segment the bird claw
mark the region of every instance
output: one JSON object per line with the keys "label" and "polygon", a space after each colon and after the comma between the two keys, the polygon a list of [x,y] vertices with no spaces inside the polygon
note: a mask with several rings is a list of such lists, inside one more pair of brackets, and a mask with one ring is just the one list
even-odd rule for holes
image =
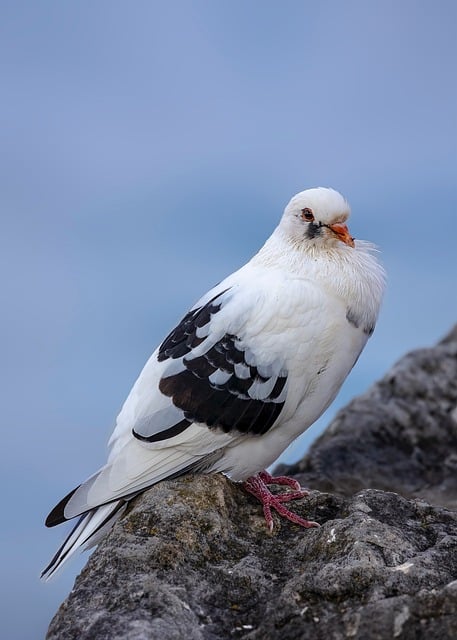
{"label": "bird claw", "polygon": [[263,482],[267,485],[269,484],[273,484],[285,486],[289,486],[293,488],[297,491],[302,491],[307,495],[310,493],[301,487],[300,483],[296,479],[286,476],[274,476],[270,475],[267,471],[261,471],[258,475]]}
{"label": "bird claw", "polygon": [[[279,515],[294,523],[306,528],[319,527],[318,523],[304,519],[299,516],[285,507],[282,503],[287,502],[305,497],[310,493],[302,489],[297,480],[284,476],[271,476],[267,471],[263,471],[258,474],[247,479],[244,483],[244,488],[258,499],[262,504],[267,526],[271,534],[274,528],[274,523],[271,511],[272,508],[276,510]],[[267,485],[268,484],[275,484],[293,487],[296,491],[291,491],[279,494],[272,494]]]}

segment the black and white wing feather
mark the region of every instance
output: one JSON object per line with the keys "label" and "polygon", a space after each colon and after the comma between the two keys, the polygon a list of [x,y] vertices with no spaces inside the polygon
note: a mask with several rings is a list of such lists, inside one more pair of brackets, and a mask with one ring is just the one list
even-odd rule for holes
{"label": "black and white wing feather", "polygon": [[165,365],[159,384],[159,391],[171,401],[168,407],[151,415],[147,420],[138,422],[133,429],[133,435],[144,442],[157,442],[182,433],[193,422],[226,432],[261,434],[266,433],[276,421],[284,404],[287,375],[278,362],[265,365],[258,364],[255,355],[236,334],[226,333],[220,338],[211,331],[211,318],[220,311],[223,301],[224,291],[206,304],[191,311],[164,341],[159,348],[157,359]]}
{"label": "black and white wing feather", "polygon": [[[166,338],[151,357],[133,388],[121,412],[111,442],[112,449],[107,465],[68,496],[51,512],[47,522],[51,526],[113,501],[129,497],[163,479],[193,470],[202,470],[211,467],[231,442],[247,436],[265,434],[277,421],[285,402],[287,391],[287,373],[280,358],[256,353],[245,334],[246,313],[243,308],[243,295],[236,295],[230,288],[218,292],[209,299],[195,306]],[[252,299],[246,307],[252,307]]]}

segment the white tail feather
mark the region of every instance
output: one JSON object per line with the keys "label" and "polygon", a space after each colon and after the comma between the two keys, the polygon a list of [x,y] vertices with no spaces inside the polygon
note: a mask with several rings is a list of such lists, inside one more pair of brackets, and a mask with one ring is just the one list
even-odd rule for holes
{"label": "white tail feather", "polygon": [[114,523],[123,513],[127,505],[124,501],[117,501],[96,508],[83,515],[41,575],[42,579],[49,580],[78,549],[87,549],[97,544],[106,532],[111,528]]}

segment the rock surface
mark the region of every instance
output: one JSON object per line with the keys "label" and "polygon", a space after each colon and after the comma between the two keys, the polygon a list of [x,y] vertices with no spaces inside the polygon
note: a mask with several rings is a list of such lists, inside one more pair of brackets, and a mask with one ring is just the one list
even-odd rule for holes
{"label": "rock surface", "polygon": [[310,487],[338,493],[311,492],[309,497],[290,504],[299,515],[321,522],[322,528],[304,530],[276,517],[274,534],[268,535],[259,504],[238,486],[221,476],[188,477],[160,483],[134,500],[131,509],[95,551],[50,625],[49,640],[134,640],[167,639],[214,640],[239,637],[247,640],[352,639],[446,640],[457,637],[457,516],[456,510],[457,408],[457,328],[435,348],[415,352],[402,359],[385,378],[341,412],[302,462],[290,468]]}

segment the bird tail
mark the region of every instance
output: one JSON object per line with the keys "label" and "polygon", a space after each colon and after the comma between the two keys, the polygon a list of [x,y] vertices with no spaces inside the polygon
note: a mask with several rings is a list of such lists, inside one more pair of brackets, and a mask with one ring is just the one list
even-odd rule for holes
{"label": "bird tail", "polygon": [[152,486],[161,480],[176,478],[186,473],[208,471],[221,456],[221,449],[193,457],[185,450],[170,448],[167,454],[162,451],[152,451],[139,446],[132,440],[123,450],[123,455],[97,472],[83,483],[74,489],[55,506],[46,518],[46,527],[52,527],[74,518],[79,517],[77,523],[42,574],[41,578],[48,579],[80,548],[86,549],[96,545],[124,512],[129,501],[134,497]]}
{"label": "bird tail", "polygon": [[72,555],[79,549],[88,549],[96,545],[108,530],[112,527],[114,523],[123,513],[127,505],[126,500],[119,500],[95,508],[82,515],[77,523],[42,573],[41,578],[47,581],[51,578]]}

